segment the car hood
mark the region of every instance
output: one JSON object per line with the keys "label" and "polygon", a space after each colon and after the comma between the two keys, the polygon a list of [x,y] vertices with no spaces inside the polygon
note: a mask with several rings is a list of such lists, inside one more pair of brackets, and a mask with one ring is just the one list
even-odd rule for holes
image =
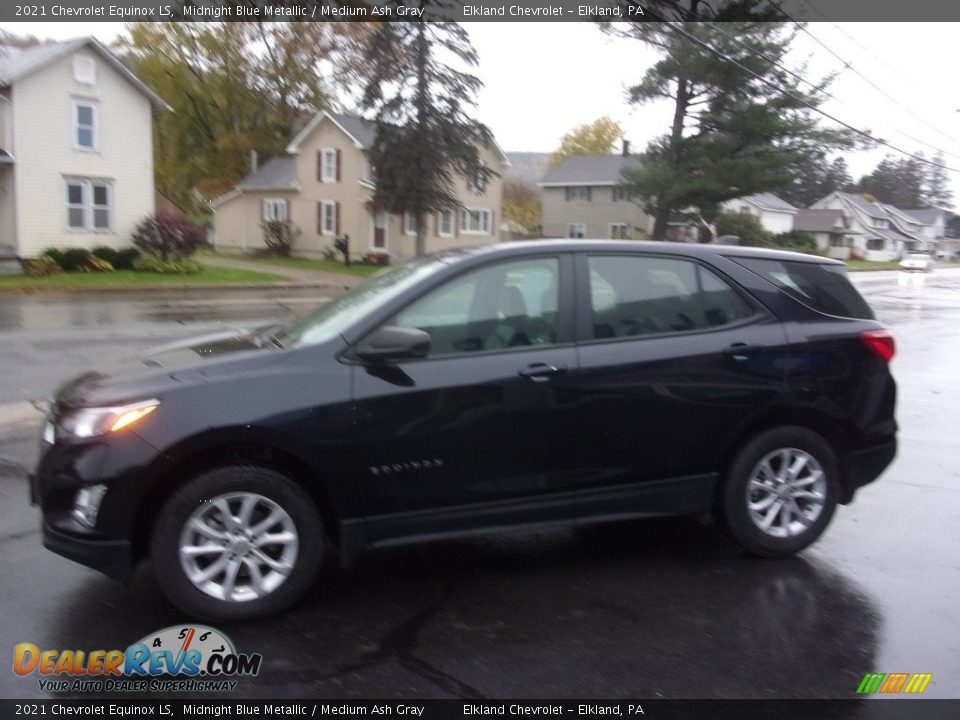
{"label": "car hood", "polygon": [[276,361],[285,352],[268,341],[270,328],[246,329],[233,328],[156,347],[99,369],[84,372],[66,383],[58,390],[55,400],[59,407],[107,406],[156,397],[170,390],[192,384],[204,383],[225,375],[250,371]]}

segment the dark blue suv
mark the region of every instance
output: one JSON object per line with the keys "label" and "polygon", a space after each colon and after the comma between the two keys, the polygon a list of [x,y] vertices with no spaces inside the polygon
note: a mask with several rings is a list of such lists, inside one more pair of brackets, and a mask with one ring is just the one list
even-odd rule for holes
{"label": "dark blue suv", "polygon": [[889,370],[894,342],[846,277],[843,263],[808,255],[730,246],[593,241],[542,241],[442,252],[390,270],[290,325],[207,337],[158,349],[119,368],[85,373],[59,390],[48,421],[32,493],[43,509],[45,543],[50,549],[122,580],[147,556],[171,601],[194,617],[221,620],[261,616],[282,610],[300,598],[317,576],[324,541],[335,543],[344,561],[369,547],[487,532],[711,511],[734,539],[753,554],[774,557],[797,553],[823,533],[835,510],[886,468],[896,454],[895,384]]}

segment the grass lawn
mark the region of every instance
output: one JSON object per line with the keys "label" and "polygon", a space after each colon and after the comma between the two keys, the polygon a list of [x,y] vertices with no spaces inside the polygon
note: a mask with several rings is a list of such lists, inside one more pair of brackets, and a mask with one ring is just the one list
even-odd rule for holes
{"label": "grass lawn", "polygon": [[899,260],[887,261],[848,260],[845,260],[848,271],[868,271],[895,270],[899,269]]}
{"label": "grass lawn", "polygon": [[230,257],[263,264],[299,269],[351,275],[363,277],[368,277],[384,269],[385,266],[368,265],[353,263],[349,267],[337,260],[314,259],[298,257],[290,257],[286,258],[274,257],[240,256],[221,254],[222,257]]}
{"label": "grass lawn", "polygon": [[118,271],[107,273],[63,273],[42,277],[28,277],[24,276],[0,277],[0,289],[117,288],[126,288],[135,289],[139,286],[147,286],[165,284],[173,285],[202,284],[214,285],[240,283],[261,283],[277,281],[284,281],[283,277],[267,273],[215,267],[203,267],[199,273],[186,275],[153,273],[132,271]]}

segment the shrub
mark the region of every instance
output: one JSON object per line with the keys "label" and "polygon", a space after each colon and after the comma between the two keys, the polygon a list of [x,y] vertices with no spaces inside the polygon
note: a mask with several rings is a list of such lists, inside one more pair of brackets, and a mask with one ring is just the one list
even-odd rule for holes
{"label": "shrub", "polygon": [[93,256],[109,262],[112,266],[116,267],[117,263],[118,250],[107,246],[98,246],[93,248],[91,252]]}
{"label": "shrub", "polygon": [[289,257],[293,246],[302,233],[299,227],[287,221],[269,221],[261,223],[264,242],[267,248],[267,254],[282,257]]}
{"label": "shrub", "polygon": [[389,256],[385,253],[377,253],[371,252],[364,256],[363,262],[368,265],[385,266],[389,265]]}
{"label": "shrub", "polygon": [[[741,245],[750,246],[769,246],[773,244],[773,236],[763,227],[757,217],[743,213],[720,212],[715,220],[718,236],[731,235],[739,237]],[[702,241],[706,242],[710,240],[709,233],[704,227],[700,231]]]}
{"label": "shrub", "polygon": [[116,261],[112,261],[116,270],[130,270],[134,269],[134,263],[140,256],[140,252],[135,248],[124,248],[116,252]]}
{"label": "shrub", "polygon": [[84,264],[78,269],[84,272],[91,272],[95,273],[110,272],[114,272],[114,267],[110,262],[95,255],[90,254]]}
{"label": "shrub", "polygon": [[35,259],[26,259],[21,261],[24,274],[31,277],[42,277],[61,273],[62,269],[58,263],[48,255],[45,254]]}
{"label": "shrub", "polygon": [[63,270],[67,272],[74,272],[82,270],[92,256],[89,250],[82,248],[68,248],[63,253],[63,257],[60,265]]}
{"label": "shrub", "polygon": [[164,274],[194,274],[200,272],[203,268],[198,264],[188,259],[170,260],[163,260],[159,258],[151,256],[138,257],[133,262],[133,269],[140,272],[150,272]]}
{"label": "shrub", "polygon": [[810,234],[800,231],[792,231],[776,235],[773,239],[773,244],[775,247],[807,253],[818,253],[818,248],[815,238]]}
{"label": "shrub", "polygon": [[62,271],[64,264],[64,251],[58,248],[52,247],[46,249],[41,253],[40,257],[44,258],[48,258],[54,261]]}
{"label": "shrub", "polygon": [[138,224],[132,235],[132,242],[138,249],[163,261],[180,260],[190,256],[206,243],[206,234],[204,228],[186,219],[163,215],[157,215],[145,219]]}

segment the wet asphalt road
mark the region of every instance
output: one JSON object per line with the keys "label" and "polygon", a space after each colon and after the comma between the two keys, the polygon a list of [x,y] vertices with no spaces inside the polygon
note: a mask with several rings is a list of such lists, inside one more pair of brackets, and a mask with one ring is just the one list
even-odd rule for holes
{"label": "wet asphalt road", "polygon": [[[865,293],[897,336],[898,354],[893,367],[900,389],[901,452],[892,468],[838,513],[824,538],[798,558],[768,562],[746,556],[714,529],[686,519],[626,523],[551,533],[505,535],[369,552],[350,570],[337,569],[331,557],[308,599],[282,618],[224,628],[240,651],[264,654],[260,677],[242,682],[232,697],[340,697],[344,698],[521,697],[822,697],[851,698],[864,672],[933,672],[926,696],[960,698],[960,463],[956,428],[960,425],[960,269],[900,281],[894,272],[861,280]],[[37,427],[23,424],[0,429],[0,658],[23,640],[44,648],[115,649],[184,619],[166,603],[146,566],[126,588],[42,549],[36,510],[27,505],[26,472],[34,457]],[[0,299],[0,402],[41,398],[66,376],[108,355],[126,353],[227,323],[264,324],[308,308],[311,292],[277,291],[267,298],[247,293],[111,299]],[[43,697],[35,677],[21,679],[0,669],[0,697]]]}

